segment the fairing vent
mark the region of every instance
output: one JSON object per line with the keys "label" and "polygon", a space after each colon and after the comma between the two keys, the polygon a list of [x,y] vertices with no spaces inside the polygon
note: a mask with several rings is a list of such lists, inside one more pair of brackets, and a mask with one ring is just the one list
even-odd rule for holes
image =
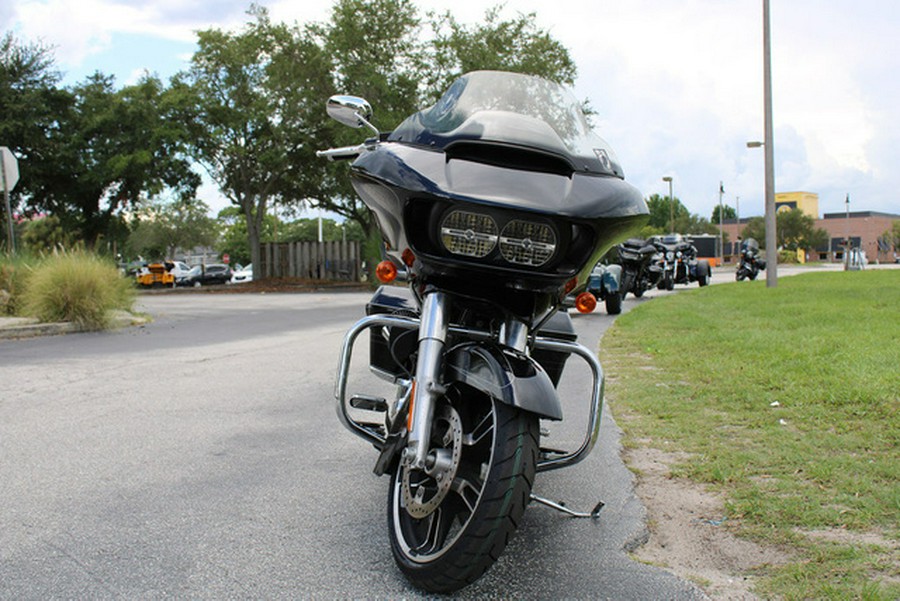
{"label": "fairing vent", "polygon": [[448,146],[445,150],[447,160],[463,160],[500,167],[518,170],[547,173],[571,177],[574,170],[570,162],[558,155],[511,146],[484,143],[458,142]]}

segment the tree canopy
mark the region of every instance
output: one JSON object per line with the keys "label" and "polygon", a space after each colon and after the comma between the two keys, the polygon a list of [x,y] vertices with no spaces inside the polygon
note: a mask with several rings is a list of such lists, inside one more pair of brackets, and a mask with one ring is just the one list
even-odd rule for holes
{"label": "tree canopy", "polygon": [[571,84],[577,71],[567,49],[537,25],[535,13],[506,18],[501,7],[488,9],[483,20],[472,26],[458,22],[450,12],[424,15],[411,0],[336,0],[325,23],[291,25],[273,22],[265,8],[252,4],[244,27],[234,32],[213,28],[197,32],[198,48],[188,68],[166,84],[151,76],[118,90],[112,77],[99,72],[71,87],[61,88],[49,48],[19,43],[10,33],[0,39],[0,136],[20,159],[22,178],[13,201],[30,214],[47,211],[60,220],[61,226],[93,245],[123,228],[121,211],[166,195],[188,202],[201,181],[193,166],[199,164],[245,220],[250,253],[257,253],[267,213],[275,206],[319,208],[353,221],[370,237],[375,230],[371,215],[351,189],[346,166],[315,157],[315,150],[362,142],[359,131],[339,126],[327,118],[324,103],[331,94],[346,93],[366,97],[376,109],[374,123],[386,132],[416,110],[434,102],[451,81],[468,70],[497,69],[524,72]]}
{"label": "tree canopy", "polygon": [[711,223],[716,224],[720,223],[720,211],[721,211],[723,220],[730,220],[737,219],[737,213],[735,208],[727,205],[722,205],[720,210],[720,205],[716,205],[713,210],[710,220]]}
{"label": "tree canopy", "polygon": [[[793,251],[800,249],[815,249],[827,247],[829,238],[827,233],[824,229],[815,227],[815,219],[798,209],[787,210],[776,213],[776,244],[778,248]],[[743,238],[753,238],[759,241],[765,240],[765,219],[761,217],[754,217],[740,233]]]}

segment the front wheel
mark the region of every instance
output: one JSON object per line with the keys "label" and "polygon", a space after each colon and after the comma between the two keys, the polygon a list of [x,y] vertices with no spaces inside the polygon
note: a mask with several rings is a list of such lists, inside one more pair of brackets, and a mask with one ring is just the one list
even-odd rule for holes
{"label": "front wheel", "polygon": [[400,465],[392,476],[388,499],[388,527],[392,550],[396,563],[412,584],[431,593],[444,593],[455,591],[477,580],[499,557],[518,525],[529,501],[538,455],[539,423],[537,417],[470,390],[460,387],[452,390],[437,403],[429,454],[433,470],[412,470]]}

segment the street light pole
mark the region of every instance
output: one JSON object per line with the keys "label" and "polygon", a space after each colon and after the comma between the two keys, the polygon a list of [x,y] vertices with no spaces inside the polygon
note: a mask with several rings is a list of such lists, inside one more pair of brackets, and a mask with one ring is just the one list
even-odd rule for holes
{"label": "street light pole", "polygon": [[777,262],[775,196],[772,107],[771,56],[771,40],[769,0],[763,0],[764,40],[764,104],[765,138],[764,144],[765,156],[765,218],[766,232],[765,239],[767,268],[766,269],[766,287],[775,287],[777,283]]}
{"label": "street light pole", "polygon": [[720,180],[719,197],[719,218],[720,242],[719,255],[720,265],[724,263],[724,222],[723,199],[724,191],[723,182]]}
{"label": "street light pole", "polygon": [[661,179],[669,184],[669,197],[670,219],[670,233],[674,233],[674,208],[673,185],[673,178],[670,176],[665,176]]}
{"label": "street light pole", "polygon": [[846,232],[844,256],[844,271],[849,270],[850,266],[850,251],[851,247],[850,232],[850,203],[849,192],[846,196]]}

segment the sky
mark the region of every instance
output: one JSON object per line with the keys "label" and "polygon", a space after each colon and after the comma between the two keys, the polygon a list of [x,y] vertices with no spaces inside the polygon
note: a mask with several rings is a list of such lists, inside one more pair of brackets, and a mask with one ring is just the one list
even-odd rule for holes
{"label": "sky", "polygon": [[[573,93],[596,109],[595,130],[614,147],[628,180],[647,196],[669,194],[663,177],[672,177],[674,194],[692,212],[708,218],[720,200],[746,217],[764,214],[764,150],[746,146],[746,142],[764,139],[762,0],[506,0],[501,16],[535,13],[537,24],[568,48],[579,70]],[[850,197],[850,210],[900,214],[900,3],[893,0],[771,0],[774,145],[776,192],[804,191],[819,194],[819,213],[843,213]],[[189,3],[179,0],[7,0],[0,5],[0,31],[13,31],[20,42],[41,42],[52,47],[65,85],[77,83],[96,71],[114,75],[119,86],[135,82],[146,71],[166,79],[186,67],[195,47],[197,29],[241,29],[250,1],[228,0]],[[260,0],[274,21],[292,22],[328,21],[332,4],[324,0]],[[484,17],[485,0],[417,0],[420,10],[450,11],[461,23],[474,24]],[[209,183],[198,193],[215,211],[228,204]]]}

